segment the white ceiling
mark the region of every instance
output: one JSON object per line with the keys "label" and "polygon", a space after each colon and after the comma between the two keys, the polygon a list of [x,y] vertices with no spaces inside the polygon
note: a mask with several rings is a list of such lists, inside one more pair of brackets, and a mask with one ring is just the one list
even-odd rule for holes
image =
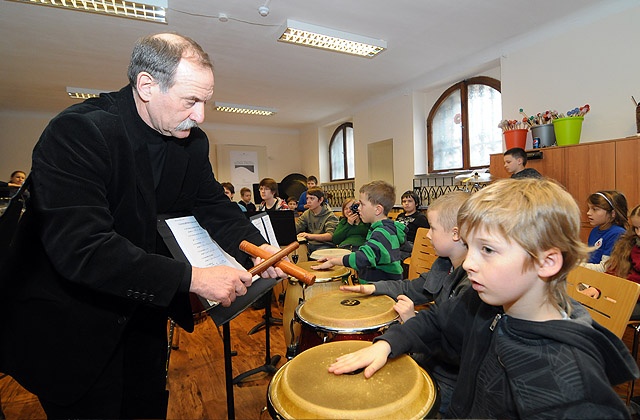
{"label": "white ceiling", "polygon": [[[147,34],[173,31],[192,37],[213,57],[215,68],[215,101],[277,108],[280,112],[270,117],[230,115],[208,110],[206,122],[265,126],[292,129],[311,123],[321,123],[395,93],[426,88],[470,76],[464,72],[485,68],[511,50],[525,46],[537,55],[543,52],[545,43],[527,44],[571,26],[612,13],[621,0],[322,0],[274,0],[267,3],[270,9],[268,17],[261,17],[257,10],[266,0],[169,0],[168,25],[77,12],[0,0],[0,111],[56,113],[75,102],[66,96],[66,86],[115,91],[126,84],[126,69],[135,39]],[[280,30],[287,18],[385,40],[389,48],[376,58],[368,59],[277,42]],[[222,22],[217,19],[219,13],[226,13],[230,21]],[[573,42],[557,39],[551,42]]]}

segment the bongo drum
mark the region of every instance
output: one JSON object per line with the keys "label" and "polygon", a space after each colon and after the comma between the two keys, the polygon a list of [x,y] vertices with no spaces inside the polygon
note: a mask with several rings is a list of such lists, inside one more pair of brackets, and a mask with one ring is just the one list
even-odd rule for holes
{"label": "bongo drum", "polygon": [[[304,286],[294,278],[290,278],[286,285],[285,298],[283,308],[283,320],[285,343],[288,347],[293,346],[297,343],[300,335],[300,326],[294,324],[294,312],[299,304],[312,296],[322,293],[338,289],[341,284],[347,284],[351,271],[348,267],[336,266],[331,269],[325,270],[315,270],[310,267],[318,265],[318,261],[306,261],[295,264],[316,275],[316,282],[311,286]],[[287,354],[292,357],[296,354]],[[291,349],[294,353],[296,349]]]}
{"label": "bongo drum", "polygon": [[395,301],[386,295],[375,296],[356,293],[349,293],[336,290],[313,296],[307,299],[296,308],[295,318],[301,325],[299,348],[300,352],[323,343],[333,341],[355,340],[372,341],[376,336],[380,335],[393,323],[398,320],[399,315],[393,308]]}
{"label": "bongo drum", "polygon": [[431,378],[411,357],[404,355],[388,360],[386,364],[369,379],[365,379],[362,372],[337,375],[328,372],[328,368],[339,356],[356,351],[372,344],[364,341],[338,341],[315,347],[303,352],[285,364],[276,372],[269,385],[267,395],[268,410],[273,419],[418,419],[436,416],[439,406],[437,387]]}
{"label": "bongo drum", "polygon": [[339,257],[350,254],[351,252],[350,250],[339,248],[329,248],[327,249],[322,249],[312,252],[309,258],[312,260],[319,260],[323,258],[328,258]]}

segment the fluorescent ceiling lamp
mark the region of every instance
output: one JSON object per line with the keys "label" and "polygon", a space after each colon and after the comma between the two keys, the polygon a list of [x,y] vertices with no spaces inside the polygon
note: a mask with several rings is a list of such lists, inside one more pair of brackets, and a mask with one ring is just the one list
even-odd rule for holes
{"label": "fluorescent ceiling lamp", "polygon": [[68,96],[74,99],[86,99],[98,97],[101,93],[105,93],[106,91],[90,89],[71,87],[67,87],[66,89]]}
{"label": "fluorescent ceiling lamp", "polygon": [[386,41],[349,33],[288,19],[283,32],[278,41],[339,52],[370,58],[375,56],[387,48]]}
{"label": "fluorescent ceiling lamp", "polygon": [[166,11],[168,7],[168,0],[144,0],[144,3],[130,1],[128,0],[9,0],[12,1],[54,7],[121,17],[161,23],[167,23],[166,18]]}
{"label": "fluorescent ceiling lamp", "polygon": [[269,116],[275,114],[277,111],[277,109],[254,106],[227,103],[215,102],[214,105],[214,110],[221,112],[237,113],[250,115]]}

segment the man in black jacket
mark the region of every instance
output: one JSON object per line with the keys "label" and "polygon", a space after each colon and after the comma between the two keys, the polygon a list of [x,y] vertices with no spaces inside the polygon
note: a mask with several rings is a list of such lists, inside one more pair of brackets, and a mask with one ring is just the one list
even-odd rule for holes
{"label": "man in black jacket", "polygon": [[[31,200],[24,215],[0,285],[0,370],[9,374],[39,398],[49,418],[157,418],[166,416],[165,368],[167,315],[189,330],[193,329],[189,291],[227,306],[250,285],[252,276],[246,271],[224,266],[197,268],[172,259],[157,232],[158,214],[192,214],[223,248],[245,266],[251,265],[250,257],[237,249],[243,239],[268,248],[259,232],[245,219],[237,204],[229,201],[213,174],[209,159],[208,138],[196,125],[204,120],[204,105],[213,95],[214,78],[210,58],[194,40],[175,34],[159,34],[139,39],[134,49],[128,71],[130,86],[71,107],[50,121],[34,150],[31,177]],[[271,277],[284,275],[271,267],[265,275]]]}

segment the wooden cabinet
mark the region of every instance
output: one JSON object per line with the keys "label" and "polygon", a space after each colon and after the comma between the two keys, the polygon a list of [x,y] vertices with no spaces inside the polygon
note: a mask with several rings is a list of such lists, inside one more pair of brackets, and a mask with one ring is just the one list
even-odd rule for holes
{"label": "wooden cabinet", "polygon": [[[592,227],[588,224],[586,216],[587,207],[586,200],[589,195],[598,190],[617,190],[625,194],[630,209],[640,203],[640,186],[638,162],[640,155],[640,138],[632,138],[595,142],[569,146],[538,149],[543,152],[543,158],[538,160],[529,160],[527,166],[535,169],[545,176],[552,178],[563,184],[576,200],[581,210],[581,237],[585,242]],[[503,154],[495,154],[490,156],[490,172],[494,178],[505,178],[509,176],[503,166]]]}
{"label": "wooden cabinet", "polygon": [[640,204],[640,170],[639,166],[640,150],[640,137],[633,139],[627,139],[616,142],[616,190],[620,191],[626,196],[630,210],[634,207]]}

